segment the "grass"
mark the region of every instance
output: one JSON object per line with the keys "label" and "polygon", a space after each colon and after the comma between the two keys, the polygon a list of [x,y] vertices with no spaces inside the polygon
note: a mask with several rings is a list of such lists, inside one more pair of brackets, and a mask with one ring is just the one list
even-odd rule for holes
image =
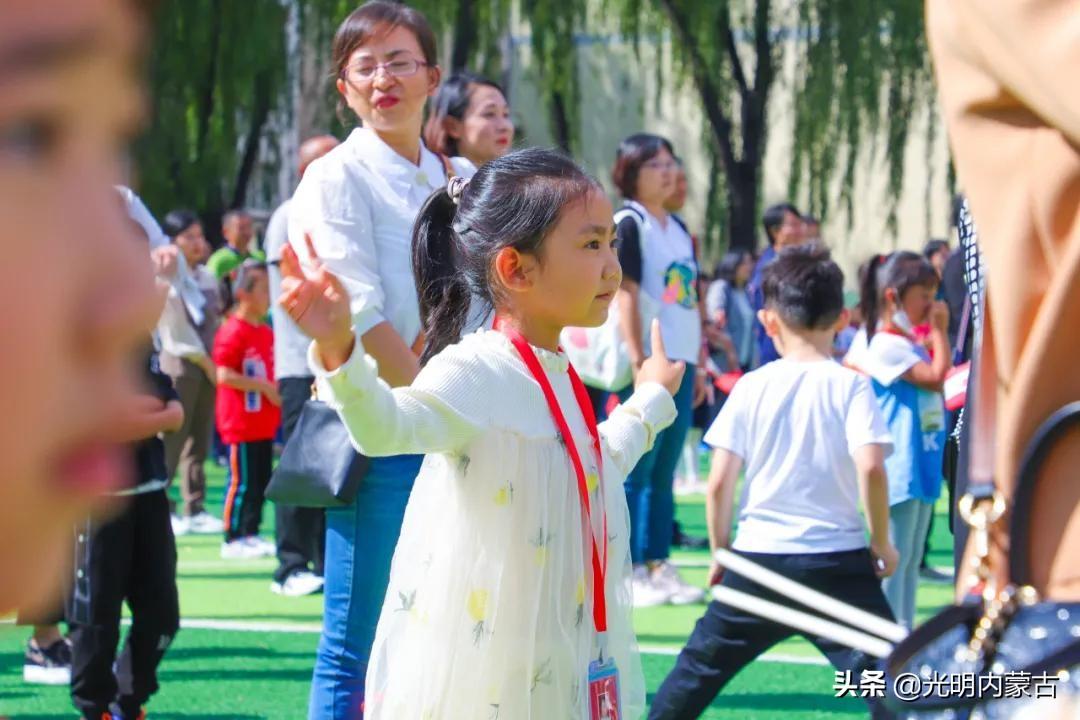
{"label": "grass", "polygon": [[[322,605],[322,597],[284,598],[268,592],[274,560],[221,561],[219,536],[189,536],[178,539],[178,582],[185,625],[160,668],[161,691],[150,701],[150,717],[156,720],[240,720],[304,718]],[[863,705],[858,700],[833,698],[833,668],[819,663],[817,650],[801,639],[793,639],[776,646],[763,661],[756,662],[739,674],[702,717],[707,720],[791,718],[797,720],[867,716]],[[66,688],[45,688],[21,683],[22,654],[28,630],[0,624],[0,714],[16,720],[75,717]],[[648,690],[654,692],[673,665],[675,657],[702,611],[702,606],[668,607],[637,610],[635,616]],[[943,502],[938,509],[931,546],[930,564],[951,566],[951,542]],[[703,499],[699,496],[681,497],[676,510],[686,533],[705,536]],[[708,558],[706,551],[677,551],[673,555],[688,582],[704,583]],[[919,587],[919,619],[923,619],[951,600],[949,586],[923,584]],[[211,510],[220,511],[225,474],[219,467],[208,465]],[[273,512],[266,507],[263,533],[272,536]]]}

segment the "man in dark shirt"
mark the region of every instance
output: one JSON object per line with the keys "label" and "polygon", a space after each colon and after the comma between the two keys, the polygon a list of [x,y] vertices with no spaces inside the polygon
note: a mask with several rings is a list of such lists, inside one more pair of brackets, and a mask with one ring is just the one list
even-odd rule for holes
{"label": "man in dark shirt", "polygon": [[[762,274],[765,267],[773,261],[780,250],[805,243],[806,228],[801,215],[797,209],[789,203],[781,203],[768,208],[763,215],[762,220],[769,246],[763,251],[756,264],[747,286],[752,306],[756,312],[764,308],[764,299],[761,289]],[[775,360],[779,357],[772,340],[765,332],[763,326],[755,318],[755,336],[758,352],[757,364],[761,365]]]}

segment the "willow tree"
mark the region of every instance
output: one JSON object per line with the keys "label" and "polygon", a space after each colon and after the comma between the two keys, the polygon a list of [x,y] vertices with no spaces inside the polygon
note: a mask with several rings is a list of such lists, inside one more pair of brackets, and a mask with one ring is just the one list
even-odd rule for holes
{"label": "willow tree", "polygon": [[154,38],[148,73],[151,115],[147,130],[135,144],[133,152],[136,185],[152,209],[159,214],[180,206],[197,209],[203,216],[209,235],[218,236],[222,210],[245,204],[268,117],[278,103],[285,82],[284,6],[276,0],[188,0],[161,4],[155,17]]}
{"label": "willow tree", "polygon": [[636,41],[660,28],[670,34],[678,78],[689,78],[701,101],[714,166],[708,211],[711,242],[724,233],[732,247],[754,248],[770,109],[784,46],[794,44],[798,55],[792,103],[796,115],[791,190],[795,194],[805,182],[812,210],[822,216],[829,210],[828,187],[839,175],[844,199],[850,204],[859,147],[884,131],[892,193],[890,213],[893,217],[903,171],[903,149],[907,139],[911,112],[919,100],[932,96],[920,0],[801,0],[797,3],[756,0],[604,0],[620,21],[621,30]]}

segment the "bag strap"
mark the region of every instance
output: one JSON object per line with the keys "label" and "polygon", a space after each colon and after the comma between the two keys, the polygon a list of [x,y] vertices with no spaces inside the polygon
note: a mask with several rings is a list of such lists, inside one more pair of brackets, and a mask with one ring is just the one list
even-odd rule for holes
{"label": "bag strap", "polygon": [[958,332],[953,354],[953,359],[954,365],[959,363],[963,355],[966,344],[967,336],[972,316],[973,305],[970,293],[965,292],[965,297],[958,328]]}
{"label": "bag strap", "polygon": [[1009,529],[1010,542],[1008,562],[1010,581],[1019,585],[1029,584],[1032,580],[1030,569],[1030,540],[1032,529],[1032,514],[1038,474],[1056,442],[1074,426],[1080,424],[1080,400],[1066,405],[1057,411],[1037,429],[1030,442],[1020,465],[1017,482],[1011,502],[1011,513]]}
{"label": "bag strap", "polygon": [[968,485],[957,505],[958,514],[971,527],[957,576],[957,595],[962,598],[967,593],[981,591],[988,600],[1009,582],[1004,554],[1005,550],[994,526],[1007,510],[1007,486],[996,483],[993,468],[994,426],[996,415],[996,360],[990,318],[986,317],[980,351],[972,361],[973,393],[968,394],[968,407],[964,410],[970,424]]}
{"label": "bag strap", "polygon": [[631,205],[628,204],[623,206],[614,214],[613,221],[616,226],[623,220],[629,217],[633,218],[638,230],[639,236],[639,242],[644,236],[644,217],[641,212]]}

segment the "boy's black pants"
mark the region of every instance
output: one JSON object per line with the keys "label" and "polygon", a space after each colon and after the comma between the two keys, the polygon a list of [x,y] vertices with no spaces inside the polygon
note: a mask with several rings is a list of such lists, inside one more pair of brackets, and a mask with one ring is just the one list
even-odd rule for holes
{"label": "boy's black pants", "polygon": [[[774,645],[799,632],[787,627],[714,601],[697,623],[675,666],[654,697],[649,716],[650,720],[689,720],[700,716],[729,681],[743,668]],[[867,548],[853,551],[787,555],[739,552],[745,557],[788,578],[889,620],[894,619],[873,569],[873,560]],[[859,651],[816,636],[804,636],[823,653],[838,670],[852,670],[856,678],[861,670],[871,668],[873,660]],[[723,577],[721,585],[808,612],[812,611],[728,570]],[[890,718],[882,703],[868,701],[873,718]],[[776,688],[777,693],[785,692],[781,681]],[[822,687],[823,694],[829,692],[830,687]]]}
{"label": "boy's black pants", "polygon": [[273,469],[273,439],[229,444],[229,477],[224,506],[225,540],[230,541],[259,534],[265,494]]}
{"label": "boy's black pants", "polygon": [[[176,550],[165,489],[123,498],[127,505],[119,515],[102,523],[92,520],[77,528],[74,587],[66,609],[73,649],[71,693],[74,704],[84,717],[98,720],[114,701],[126,717],[136,717],[140,708],[158,688],[156,669],[179,627],[179,611],[176,581]],[[121,655],[116,657],[120,633],[121,608],[126,599],[133,618]]]}

